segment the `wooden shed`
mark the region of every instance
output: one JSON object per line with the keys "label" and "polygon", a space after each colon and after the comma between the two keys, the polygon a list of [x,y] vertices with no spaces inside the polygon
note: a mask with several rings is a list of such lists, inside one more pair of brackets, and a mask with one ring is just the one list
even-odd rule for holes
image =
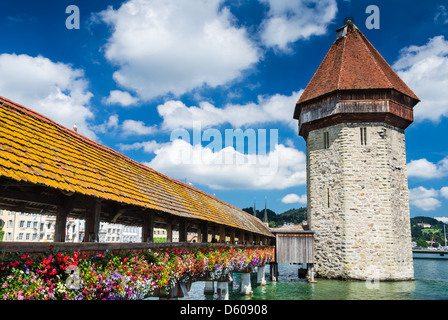
{"label": "wooden shed", "polygon": [[[275,243],[275,264],[271,270],[275,274],[273,275],[276,279],[278,274],[277,267],[277,263],[284,263],[305,264],[307,265],[306,272],[307,276],[310,281],[314,281],[313,269],[314,259],[314,231],[308,230],[304,230],[302,226],[291,226],[279,228],[271,228],[270,231],[276,236]],[[300,269],[299,271],[299,277],[300,275]]]}

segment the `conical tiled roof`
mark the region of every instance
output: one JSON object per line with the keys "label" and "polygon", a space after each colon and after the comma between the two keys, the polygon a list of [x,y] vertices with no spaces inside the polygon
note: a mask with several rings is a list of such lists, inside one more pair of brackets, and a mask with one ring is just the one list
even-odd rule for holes
{"label": "conical tiled roof", "polygon": [[415,100],[414,104],[419,101],[418,97],[412,91],[401,79],[391,67],[357,27],[349,20],[344,26],[338,30],[338,37],[331,47],[301,96],[297,104],[303,103],[339,90],[357,90],[380,89],[393,89]]}

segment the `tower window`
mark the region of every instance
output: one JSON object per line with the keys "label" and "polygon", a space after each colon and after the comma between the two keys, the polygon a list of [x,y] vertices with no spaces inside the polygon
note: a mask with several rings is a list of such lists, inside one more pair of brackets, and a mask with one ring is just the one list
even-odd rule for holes
{"label": "tower window", "polygon": [[362,128],[360,128],[360,135],[361,141],[361,145],[367,145],[366,128],[364,127]]}
{"label": "tower window", "polygon": [[328,132],[324,132],[324,149],[328,149],[330,144],[329,141],[329,134]]}

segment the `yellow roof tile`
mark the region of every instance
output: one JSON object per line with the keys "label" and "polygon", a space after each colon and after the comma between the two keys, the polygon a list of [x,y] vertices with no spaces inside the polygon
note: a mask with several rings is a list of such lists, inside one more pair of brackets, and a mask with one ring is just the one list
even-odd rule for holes
{"label": "yellow roof tile", "polygon": [[62,190],[75,192],[96,197],[158,210],[176,215],[195,218],[214,222],[269,236],[273,236],[259,219],[212,196],[181,182],[166,176],[123,155],[105,146],[99,144],[73,131],[68,129],[33,111],[0,96],[0,176],[47,186]]}

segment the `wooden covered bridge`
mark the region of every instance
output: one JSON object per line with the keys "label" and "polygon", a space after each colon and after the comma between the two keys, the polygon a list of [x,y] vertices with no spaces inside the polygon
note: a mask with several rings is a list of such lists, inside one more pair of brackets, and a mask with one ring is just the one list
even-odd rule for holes
{"label": "wooden covered bridge", "polygon": [[153,228],[167,229],[168,241],[172,240],[172,230],[179,230],[179,242],[186,242],[188,232],[198,233],[198,242],[209,242],[211,237],[219,242],[268,244],[274,236],[258,218],[193,187],[171,178],[156,171],[53,121],[48,118],[0,96],[0,209],[56,216],[55,242],[64,242],[67,217],[85,219],[85,233],[84,242],[97,242],[98,238],[100,221],[130,225],[142,226],[142,242],[153,242]]}

